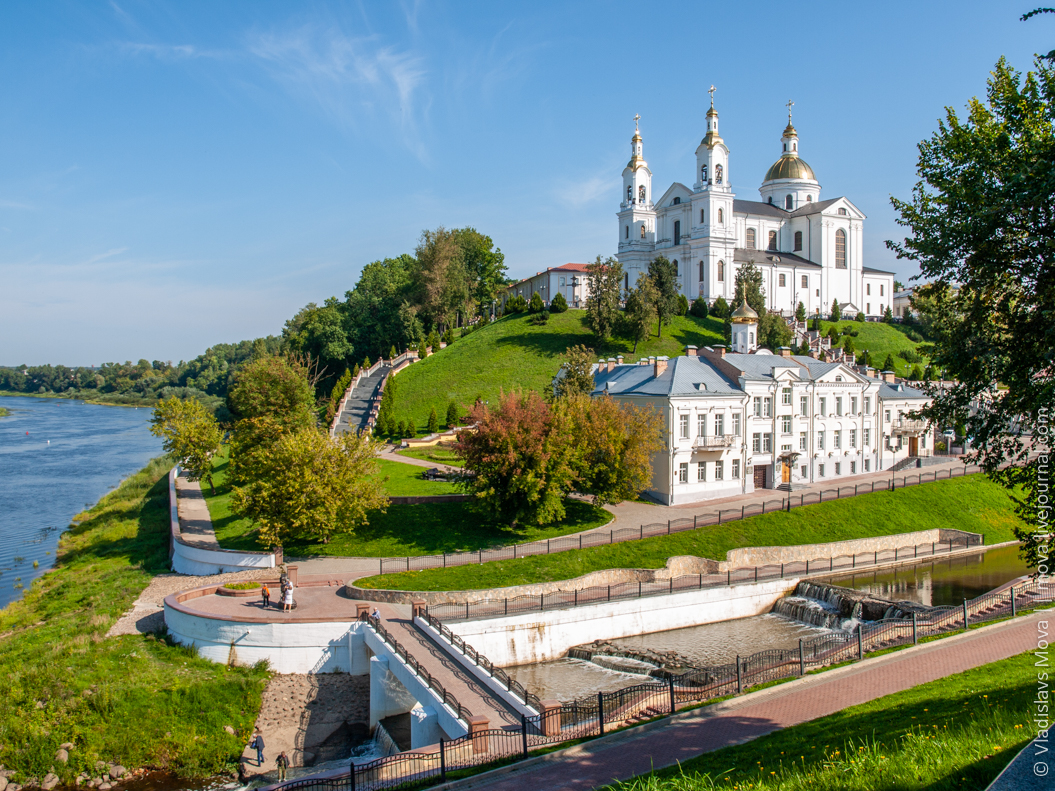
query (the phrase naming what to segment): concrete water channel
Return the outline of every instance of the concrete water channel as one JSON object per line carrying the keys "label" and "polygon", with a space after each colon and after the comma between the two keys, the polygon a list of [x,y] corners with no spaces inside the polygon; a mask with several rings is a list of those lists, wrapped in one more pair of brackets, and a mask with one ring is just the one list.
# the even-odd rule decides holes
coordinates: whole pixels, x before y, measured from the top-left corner
{"label": "concrete water channel", "polygon": [[[914,564],[849,575],[838,575],[817,581],[860,591],[890,601],[910,601],[929,606],[956,605],[997,588],[1028,573],[1028,568],[1018,555],[1018,546],[1003,546],[975,553],[951,556]],[[629,652],[674,652],[698,667],[722,665],[763,650],[795,648],[800,640],[831,631],[774,612],[750,617],[619,638],[610,643]],[[638,672],[622,672],[592,661],[563,657],[558,659],[505,668],[519,682],[543,697],[571,700],[603,691],[613,691],[642,681],[648,665],[637,667]]]}

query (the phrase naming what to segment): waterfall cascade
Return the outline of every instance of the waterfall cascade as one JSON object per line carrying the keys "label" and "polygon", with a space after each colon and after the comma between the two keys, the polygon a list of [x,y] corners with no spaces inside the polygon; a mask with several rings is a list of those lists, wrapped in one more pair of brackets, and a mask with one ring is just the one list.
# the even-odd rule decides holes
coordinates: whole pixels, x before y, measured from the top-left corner
{"label": "waterfall cascade", "polygon": [[382,724],[378,723],[375,729],[373,737],[373,746],[379,758],[400,753],[400,749]]}
{"label": "waterfall cascade", "polygon": [[907,603],[897,603],[877,598],[851,589],[825,584],[803,581],[798,584],[793,595],[781,599],[774,605],[773,612],[798,621],[822,628],[852,630],[863,620],[872,621],[886,619],[911,617],[912,606]]}

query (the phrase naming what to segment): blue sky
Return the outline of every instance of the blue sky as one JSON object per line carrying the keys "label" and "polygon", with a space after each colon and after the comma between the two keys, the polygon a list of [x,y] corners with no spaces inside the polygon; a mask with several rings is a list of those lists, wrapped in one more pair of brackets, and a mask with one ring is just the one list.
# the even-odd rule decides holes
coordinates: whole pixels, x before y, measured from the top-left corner
{"label": "blue sky", "polygon": [[144,2],[140,0],[37,2],[11,0],[0,9],[0,363],[97,364],[106,360],[191,358],[213,343],[276,333],[297,308],[352,289],[364,263],[413,250],[422,228],[473,226],[494,237],[514,276],[614,252],[621,177],[637,112],[657,195],[675,180],[690,181],[712,82],[737,195],[754,200],[764,171],[778,155],[787,99],[792,98],[803,156],[817,172],[825,198],[845,194],[866,213],[866,264],[912,275],[882,244],[898,234],[888,196],[907,196],[913,184],[917,143],[932,132],[944,110],[983,92],[986,75],[1000,55],[1026,70],[1034,53],[1055,47],[1055,16],[1017,21],[1036,2],[738,3],[440,3]]}

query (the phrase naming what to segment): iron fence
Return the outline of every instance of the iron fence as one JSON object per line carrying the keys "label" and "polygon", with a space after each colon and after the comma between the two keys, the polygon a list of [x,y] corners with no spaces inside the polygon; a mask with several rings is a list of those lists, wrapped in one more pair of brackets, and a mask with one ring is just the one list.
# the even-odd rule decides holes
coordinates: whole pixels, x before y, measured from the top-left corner
{"label": "iron fence", "polygon": [[730,569],[726,571],[705,574],[683,575],[656,582],[637,581],[497,599],[484,599],[471,602],[428,605],[427,611],[437,622],[479,619],[586,606],[599,603],[666,595],[694,590],[822,573],[836,573],[872,567],[888,563],[932,557],[983,544],[983,536],[965,533],[961,537],[947,541],[899,547],[893,549]]}
{"label": "iron fence", "polygon": [[[1053,587],[1033,581],[1004,590],[988,593],[957,606],[937,608],[930,616],[892,619],[859,625],[854,632],[835,632],[800,641],[798,648],[765,650],[724,665],[702,668],[563,703],[559,709],[520,719],[520,728],[474,731],[458,739],[441,740],[439,744],[359,764],[352,763],[345,773],[297,780],[274,786],[285,790],[306,789],[313,791],[381,791],[385,789],[415,789],[446,781],[453,773],[528,757],[532,749],[585,737],[603,735],[607,730],[674,713],[682,705],[694,704],[744,691],[753,685],[805,675],[808,670],[844,661],[861,659],[868,652],[917,642],[920,637],[938,634],[1017,613],[1051,601]],[[501,671],[443,626],[434,615],[427,619],[450,642],[498,678]],[[393,648],[399,644],[379,624],[371,623]]]}
{"label": "iron fence", "polygon": [[893,475],[889,478],[766,500],[733,508],[721,509],[678,519],[641,525],[637,528],[623,528],[606,531],[596,530],[563,537],[475,551],[406,557],[379,558],[379,574],[443,568],[522,558],[624,542],[700,529],[777,511],[792,509],[834,500],[882,491],[888,491],[980,472],[981,467],[971,465],[961,468],[952,468],[901,476]]}

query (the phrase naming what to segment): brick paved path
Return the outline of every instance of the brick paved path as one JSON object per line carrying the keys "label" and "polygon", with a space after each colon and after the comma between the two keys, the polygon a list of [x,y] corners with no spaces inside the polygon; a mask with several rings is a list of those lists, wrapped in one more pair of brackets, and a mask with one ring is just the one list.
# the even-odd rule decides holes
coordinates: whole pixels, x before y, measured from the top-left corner
{"label": "brick paved path", "polygon": [[189,543],[213,549],[219,548],[206,502],[199,481],[191,482],[185,477],[187,473],[181,473],[175,480],[180,528],[183,538]]}
{"label": "brick paved path", "polygon": [[552,790],[584,791],[688,760],[702,753],[745,742],[773,731],[828,715],[849,707],[1037,648],[1038,620],[1051,617],[1050,611],[1008,621],[811,676],[626,731],[502,769],[442,786],[460,791],[479,790],[493,791]]}

